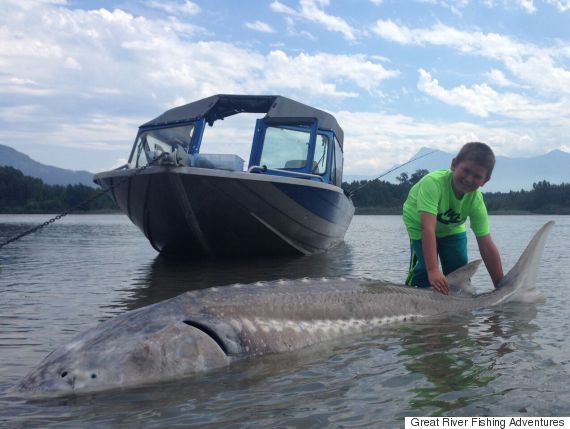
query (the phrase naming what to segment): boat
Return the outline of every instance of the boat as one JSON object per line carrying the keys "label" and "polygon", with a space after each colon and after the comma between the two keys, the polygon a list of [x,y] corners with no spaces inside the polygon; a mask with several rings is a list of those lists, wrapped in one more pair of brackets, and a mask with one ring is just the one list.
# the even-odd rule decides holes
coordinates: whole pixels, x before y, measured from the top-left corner
{"label": "boat", "polygon": [[[116,169],[95,174],[94,181],[111,195],[118,206],[143,233],[154,248],[162,254],[181,254],[193,259],[212,259],[269,256],[306,255],[323,252],[342,242],[354,213],[354,204],[342,188],[343,150],[344,133],[334,116],[321,110],[282,96],[272,95],[229,95],[219,94],[168,110],[156,118],[140,126],[127,164]],[[241,113],[266,114],[255,120],[252,143],[248,162],[235,153],[201,153],[201,142],[206,130],[223,119]]]}

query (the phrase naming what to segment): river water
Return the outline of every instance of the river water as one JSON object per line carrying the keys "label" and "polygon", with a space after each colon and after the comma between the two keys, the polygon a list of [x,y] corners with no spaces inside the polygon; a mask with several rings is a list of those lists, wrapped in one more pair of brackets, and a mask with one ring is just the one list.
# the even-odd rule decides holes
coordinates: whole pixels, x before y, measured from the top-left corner
{"label": "river water", "polygon": [[[540,304],[515,304],[432,320],[393,325],[378,333],[352,337],[296,352],[243,361],[224,370],[178,381],[139,388],[57,399],[28,401],[14,396],[9,389],[47,354],[82,331],[123,312],[167,299],[191,289],[284,278],[335,276],[364,277],[402,283],[408,260],[408,241],[399,216],[355,216],[344,243],[323,255],[286,259],[212,263],[165,260],[157,255],[140,232],[123,215],[69,216],[35,234],[0,249],[0,427],[18,428],[47,427],[67,428],[114,427],[160,428],[181,427],[214,428],[402,428],[404,416],[570,416],[570,308],[567,297],[570,280],[570,216],[491,216],[492,231],[507,270],[514,264],[534,232],[548,220],[557,221],[547,242],[537,283],[547,300]],[[0,242],[45,220],[47,216],[0,215]],[[479,291],[491,290],[491,282],[483,268],[473,279]],[[470,257],[477,258],[476,241],[470,235]]]}

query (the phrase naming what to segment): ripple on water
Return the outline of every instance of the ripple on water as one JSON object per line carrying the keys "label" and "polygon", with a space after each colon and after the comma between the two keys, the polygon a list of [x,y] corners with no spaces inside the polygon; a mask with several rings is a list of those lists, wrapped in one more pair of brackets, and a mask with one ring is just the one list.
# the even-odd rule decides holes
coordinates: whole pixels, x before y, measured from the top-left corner
{"label": "ripple on water", "polygon": [[[71,216],[63,222],[5,248],[0,258],[0,426],[11,427],[175,427],[377,427],[378,422],[400,427],[405,415],[567,415],[570,410],[569,379],[570,344],[568,340],[570,308],[566,305],[566,288],[570,281],[567,244],[570,240],[570,219],[560,216],[547,244],[537,283],[547,299],[543,304],[505,306],[442,319],[386,326],[373,333],[348,338],[306,350],[237,363],[230,368],[184,380],[127,390],[72,398],[27,402],[10,396],[6,390],[58,345],[100,321],[122,312],[167,299],[188,290],[239,283],[308,277],[366,277],[399,283],[404,278],[409,246],[399,216],[357,216],[343,244],[324,255],[297,259],[248,262],[195,263],[160,259],[139,232],[124,216]],[[493,236],[507,268],[515,262],[530,237],[547,219],[539,217],[504,217],[492,217]],[[6,237],[20,227],[36,223],[39,217],[1,217],[0,237]],[[491,287],[484,269],[475,276],[474,282],[480,292]],[[470,258],[477,257],[476,241],[469,237]],[[511,239],[516,228],[517,240]]]}

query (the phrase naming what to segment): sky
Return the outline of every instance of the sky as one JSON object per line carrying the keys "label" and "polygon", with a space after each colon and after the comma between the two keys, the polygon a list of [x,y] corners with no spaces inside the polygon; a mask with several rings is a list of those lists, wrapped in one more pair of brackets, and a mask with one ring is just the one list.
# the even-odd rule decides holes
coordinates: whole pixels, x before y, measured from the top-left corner
{"label": "sky", "polygon": [[[454,153],[467,141],[486,141],[499,156],[531,157],[557,149],[570,152],[570,0],[113,0],[0,0],[0,144],[8,145],[45,164],[69,169],[99,172],[125,164],[139,126],[168,109],[218,93],[282,95],[333,113],[345,132],[345,174],[373,176],[406,161],[424,146]],[[251,118],[237,116],[216,123],[210,131],[211,148],[220,152],[229,148],[247,159],[254,125]]]}

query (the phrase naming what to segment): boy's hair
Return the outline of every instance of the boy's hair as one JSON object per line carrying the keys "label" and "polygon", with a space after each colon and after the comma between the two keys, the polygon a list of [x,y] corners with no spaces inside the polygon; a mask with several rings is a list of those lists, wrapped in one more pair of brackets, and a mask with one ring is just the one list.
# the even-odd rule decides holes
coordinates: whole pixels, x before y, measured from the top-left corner
{"label": "boy's hair", "polygon": [[493,170],[495,165],[495,157],[491,148],[484,143],[478,142],[469,142],[464,145],[454,159],[454,163],[458,163],[466,160],[473,161],[481,167],[485,168],[487,172],[487,179],[490,179]]}

